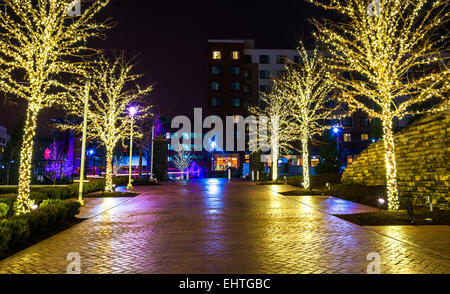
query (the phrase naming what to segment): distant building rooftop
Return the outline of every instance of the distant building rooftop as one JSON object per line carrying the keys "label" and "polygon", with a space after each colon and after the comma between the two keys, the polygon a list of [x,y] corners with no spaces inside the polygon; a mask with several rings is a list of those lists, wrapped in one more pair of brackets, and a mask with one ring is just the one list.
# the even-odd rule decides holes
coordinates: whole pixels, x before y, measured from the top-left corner
{"label": "distant building rooftop", "polygon": [[250,39],[246,40],[227,39],[210,39],[209,38],[208,43],[244,43],[244,47],[247,49],[251,49],[255,48],[255,41]]}

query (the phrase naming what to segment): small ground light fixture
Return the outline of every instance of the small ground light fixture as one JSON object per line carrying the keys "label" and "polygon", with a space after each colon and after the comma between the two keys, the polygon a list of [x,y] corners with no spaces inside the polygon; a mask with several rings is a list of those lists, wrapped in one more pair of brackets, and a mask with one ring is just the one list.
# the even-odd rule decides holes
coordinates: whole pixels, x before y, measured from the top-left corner
{"label": "small ground light fixture", "polygon": [[379,206],[379,210],[381,211],[381,207],[385,204],[385,200],[383,198],[379,198],[378,201]]}

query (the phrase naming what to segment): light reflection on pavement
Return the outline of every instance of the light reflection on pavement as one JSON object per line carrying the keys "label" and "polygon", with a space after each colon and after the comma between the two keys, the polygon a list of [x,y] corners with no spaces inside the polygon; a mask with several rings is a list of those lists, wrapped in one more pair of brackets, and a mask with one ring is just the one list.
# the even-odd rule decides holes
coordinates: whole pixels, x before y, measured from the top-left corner
{"label": "light reflection on pavement", "polygon": [[[69,252],[80,252],[82,273],[365,273],[368,263],[366,259],[368,252],[378,252],[381,256],[381,273],[450,273],[450,261],[438,246],[431,249],[417,245],[411,240],[404,242],[387,234],[380,234],[374,229],[357,226],[333,216],[329,213],[372,209],[331,197],[313,196],[292,197],[279,195],[277,191],[293,188],[285,185],[279,187],[258,185],[246,182],[211,179],[135,188],[143,193],[48,239],[43,241],[0,262],[0,273],[65,273],[67,265],[66,257]],[[442,235],[437,228],[433,234]]]}

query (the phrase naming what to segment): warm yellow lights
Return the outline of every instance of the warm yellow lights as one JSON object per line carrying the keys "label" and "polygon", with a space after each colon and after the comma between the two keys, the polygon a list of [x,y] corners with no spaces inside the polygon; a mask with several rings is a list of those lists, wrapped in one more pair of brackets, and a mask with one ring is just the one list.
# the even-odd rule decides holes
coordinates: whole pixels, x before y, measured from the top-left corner
{"label": "warm yellow lights", "polygon": [[314,135],[322,134],[329,126],[323,123],[328,119],[331,119],[333,114],[339,109],[339,105],[333,108],[326,108],[325,104],[333,98],[331,96],[333,88],[331,83],[326,77],[327,68],[324,64],[324,57],[319,52],[317,48],[308,52],[302,43],[300,43],[299,52],[302,62],[301,64],[287,64],[285,78],[281,80],[284,90],[284,95],[292,101],[293,106],[291,113],[299,127],[300,138],[302,147],[303,185],[304,189],[310,189],[310,184],[309,163],[310,159],[309,148],[310,141]]}
{"label": "warm yellow lights", "polygon": [[295,122],[290,113],[292,109],[292,104],[284,94],[280,83],[275,82],[271,92],[267,94],[265,93],[261,93],[261,102],[267,106],[262,108],[251,106],[249,108],[249,112],[259,118],[261,124],[263,119],[269,119],[267,126],[267,132],[258,132],[257,136],[253,136],[259,140],[259,144],[256,142],[250,142],[254,146],[258,146],[262,147],[269,143],[271,151],[272,173],[272,180],[276,180],[278,175],[278,160],[280,151],[287,151],[294,148],[290,143],[298,138],[298,126],[295,125]]}
{"label": "warm yellow lights", "polygon": [[[98,61],[91,69],[91,98],[89,106],[89,112],[87,128],[87,134],[88,138],[100,141],[106,147],[106,177],[105,192],[112,192],[112,168],[113,152],[115,147],[120,140],[124,140],[130,137],[132,131],[135,136],[140,136],[137,132],[131,128],[133,120],[139,120],[144,118],[150,114],[148,106],[137,107],[133,103],[140,105],[139,100],[149,94],[152,89],[151,86],[141,89],[136,83],[141,76],[132,73],[134,66],[130,61],[126,61],[122,53],[113,61],[109,61],[101,54]],[[82,117],[83,94],[82,87],[82,82],[78,85],[74,85],[71,90],[72,95],[68,98],[64,106],[69,113]],[[69,128],[81,131],[82,125],[77,125],[73,126],[60,126],[63,128]],[[128,112],[131,106],[135,106],[137,111],[132,117]]]}
{"label": "warm yellow lights", "polygon": [[3,92],[28,101],[27,117],[20,156],[18,197],[15,205],[17,214],[28,213],[33,202],[29,199],[31,175],[31,165],[37,117],[41,109],[58,104],[65,99],[68,75],[85,75],[88,63],[81,57],[89,51],[95,51],[85,46],[90,37],[100,36],[102,30],[108,27],[105,23],[94,23],[93,16],[110,1],[109,0],[95,1],[79,16],[70,18],[67,14],[67,8],[70,1],[54,0],[42,0],[38,1],[22,0],[4,0],[0,12],[0,25],[2,33],[0,40],[0,87]]}
{"label": "warm yellow lights", "polygon": [[300,139],[302,147],[303,169],[303,185],[305,189],[310,189],[309,159],[310,161],[309,146],[310,141],[314,135],[323,133],[323,131],[329,127],[323,124],[326,119],[330,119],[338,107],[329,109],[324,106],[327,101],[331,99],[332,85],[325,77],[327,69],[323,64],[323,56],[319,55],[318,48],[308,53],[301,42],[299,52],[303,64],[286,63],[286,71],[282,78],[275,80],[272,91],[268,94],[262,93],[261,99],[266,106],[262,109],[254,107],[249,108],[251,113],[259,117],[266,117],[270,118],[267,138],[260,134],[259,139],[270,144],[272,152],[272,180],[277,179],[277,165],[280,150],[286,151],[294,148],[292,143]]}
{"label": "warm yellow lights", "polygon": [[212,59],[217,60],[223,59],[222,58],[222,52],[220,51],[213,51],[212,54]]}
{"label": "warm yellow lights", "polygon": [[357,0],[323,1],[317,0],[308,0],[327,9],[334,10],[344,15],[348,22],[344,24],[330,21],[324,23],[314,22],[319,31],[318,40],[328,48],[330,60],[329,64],[330,70],[329,77],[340,92],[340,99],[352,109],[361,109],[374,118],[380,118],[383,124],[388,205],[388,209],[399,209],[399,194],[397,186],[396,161],[393,131],[393,119],[424,112],[412,109],[413,107],[433,98],[444,102],[428,111],[440,111],[449,109],[448,93],[450,89],[450,72],[445,63],[447,58],[443,53],[448,51],[443,40],[448,37],[444,30],[438,31],[449,19],[448,8],[449,0],[412,0],[408,1],[398,0],[377,0],[377,13],[369,12],[368,7],[371,1]]}

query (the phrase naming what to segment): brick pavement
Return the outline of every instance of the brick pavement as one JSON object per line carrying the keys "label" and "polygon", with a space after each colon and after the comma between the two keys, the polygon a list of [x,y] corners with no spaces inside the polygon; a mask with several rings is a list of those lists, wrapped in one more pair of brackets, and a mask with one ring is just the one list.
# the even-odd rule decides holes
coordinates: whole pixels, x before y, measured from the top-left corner
{"label": "brick pavement", "polygon": [[[373,229],[357,226],[326,213],[335,210],[332,206],[339,207],[338,211],[345,211],[346,204],[331,198],[284,197],[276,192],[278,188],[256,185],[244,182],[213,179],[206,179],[200,181],[139,188],[143,193],[48,239],[43,241],[0,262],[0,273],[65,273],[68,262],[65,258],[69,252],[79,252],[81,256],[81,273],[293,273],[365,273],[369,263],[366,259],[368,252],[378,252],[381,256],[381,273],[450,273],[450,260],[437,249],[431,250],[380,233]],[[351,203],[347,203],[348,209],[361,209]]]}

